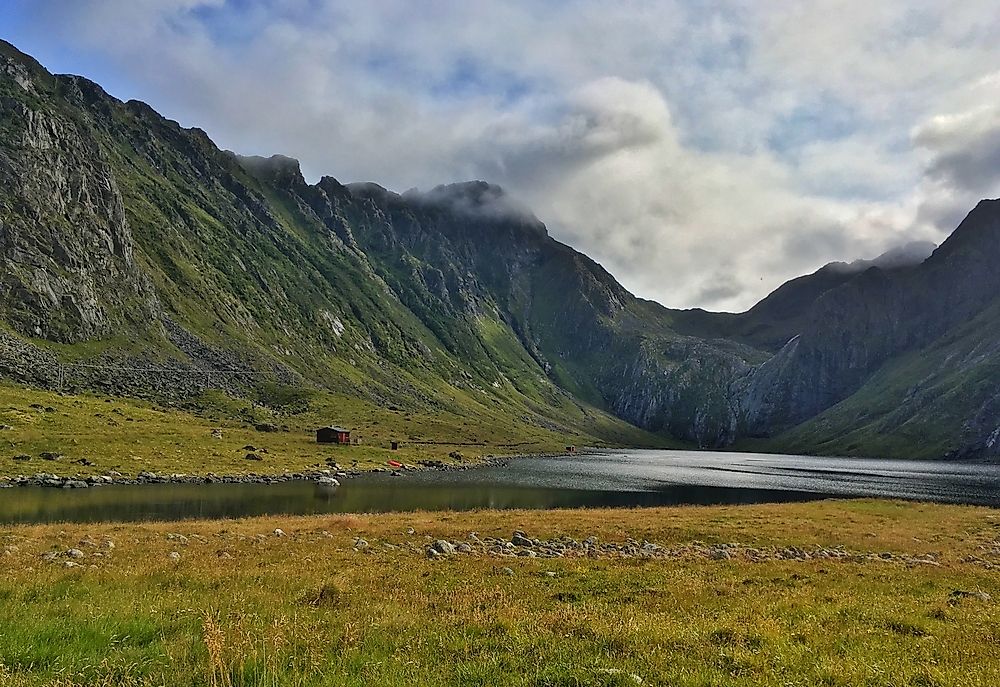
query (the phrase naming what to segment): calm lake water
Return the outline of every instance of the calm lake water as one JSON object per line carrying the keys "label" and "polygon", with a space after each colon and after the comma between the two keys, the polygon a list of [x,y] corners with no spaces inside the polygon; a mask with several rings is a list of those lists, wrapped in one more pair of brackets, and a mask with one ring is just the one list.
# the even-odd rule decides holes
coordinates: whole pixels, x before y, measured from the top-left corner
{"label": "calm lake water", "polygon": [[77,490],[18,488],[0,490],[0,523],[121,521],[235,517],[271,514],[299,514],[390,511],[586,507],[634,507],[681,504],[732,504],[810,500],[829,497],[883,497],[984,505],[1000,507],[1000,466],[914,461],[852,459],[721,452],[626,450],[566,457],[519,459],[504,467],[493,466],[462,471],[409,473],[404,477],[377,474],[346,480],[335,490],[306,481],[268,485],[173,485],[114,486]]}

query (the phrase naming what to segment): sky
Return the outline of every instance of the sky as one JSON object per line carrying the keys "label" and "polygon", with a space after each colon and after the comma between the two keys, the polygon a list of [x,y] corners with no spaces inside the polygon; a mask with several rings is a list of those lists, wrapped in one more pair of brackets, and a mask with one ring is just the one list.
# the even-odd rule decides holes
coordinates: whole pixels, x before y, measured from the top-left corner
{"label": "sky", "polygon": [[545,222],[552,236],[592,256],[636,294],[671,306],[743,311],[785,281],[831,262],[867,258],[911,241],[942,242],[980,198],[1000,196],[1000,18],[994,0],[768,0],[631,0],[454,0],[4,0],[0,5],[0,35],[56,72],[83,74],[120,99],[140,99],[182,125],[202,127],[220,147],[246,154],[283,154],[298,158],[310,182],[329,174],[344,182],[373,181],[399,192],[473,178],[498,184]]}

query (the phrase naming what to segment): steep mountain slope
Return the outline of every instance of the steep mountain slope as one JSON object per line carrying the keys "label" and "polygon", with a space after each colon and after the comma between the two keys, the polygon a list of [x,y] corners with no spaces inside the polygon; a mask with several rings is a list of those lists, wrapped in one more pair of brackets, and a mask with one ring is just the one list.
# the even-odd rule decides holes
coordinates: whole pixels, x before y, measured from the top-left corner
{"label": "steep mountain slope", "polygon": [[1000,275],[994,267],[1000,254],[1000,201],[983,201],[969,214],[952,236],[922,264],[898,270],[869,269],[819,297],[811,308],[807,327],[755,373],[748,390],[746,422],[750,433],[765,432],[804,421],[857,391],[877,371],[892,358],[928,347],[942,336],[969,322],[997,300]]}
{"label": "steep mountain slope", "polygon": [[804,423],[780,439],[794,446],[810,445],[816,450],[862,453],[881,450],[897,454],[948,455],[995,460],[1000,426],[997,401],[1000,390],[1000,353],[996,335],[1000,330],[1000,275],[995,268],[1000,256],[1000,201],[982,201],[952,234],[926,261],[914,267],[885,271],[873,267],[820,297],[811,308],[808,327],[755,373],[748,387],[745,409],[748,434],[774,434],[776,429]]}
{"label": "steep mountain slope", "polygon": [[0,317],[11,331],[1,339],[0,374],[47,387],[58,383],[51,344],[64,361],[95,363],[100,368],[72,368],[71,385],[94,386],[121,393],[191,394],[220,383],[236,393],[254,373],[282,381],[311,384],[364,398],[380,406],[438,407],[488,421],[519,422],[577,431],[614,440],[657,441],[576,400],[549,381],[509,328],[489,307],[442,313],[443,321],[410,309],[379,275],[352,235],[353,221],[369,221],[366,231],[393,231],[370,202],[328,178],[311,187],[303,182],[297,163],[286,158],[242,159],[217,149],[201,130],[184,129],[137,102],[121,103],[80,77],[55,77],[7,44],[0,46],[0,203]]}
{"label": "steep mountain slope", "polygon": [[[284,381],[298,380],[388,403],[502,406],[534,423],[593,425],[594,405],[652,429],[670,428],[676,436],[716,445],[731,439],[736,416],[728,410],[720,424],[714,406],[730,408],[716,397],[727,393],[728,375],[723,373],[709,393],[703,376],[692,375],[690,349],[701,348],[720,371],[743,367],[752,353],[726,343],[717,349],[668,330],[664,310],[639,302],[594,262],[549,237],[540,221],[510,203],[499,189],[480,183],[438,188],[429,193],[400,196],[371,185],[343,186],[329,176],[307,185],[293,159],[245,158],[218,150],[201,130],[182,128],[138,102],[121,103],[82,77],[52,77],[32,60],[6,45],[3,49],[2,107],[5,196],[3,239],[4,319],[16,334],[35,341],[13,340],[5,374],[36,383],[53,384],[29,347],[49,341],[76,346],[63,351],[71,357],[98,349],[103,366],[214,370],[216,383],[230,370],[268,373]],[[171,376],[148,375],[139,380],[116,375],[110,390],[171,392],[181,383]],[[673,378],[669,393],[648,389],[647,378]],[[106,375],[77,372],[81,384],[102,386]],[[198,391],[198,380],[182,390]],[[26,267],[15,261],[30,254]]]}

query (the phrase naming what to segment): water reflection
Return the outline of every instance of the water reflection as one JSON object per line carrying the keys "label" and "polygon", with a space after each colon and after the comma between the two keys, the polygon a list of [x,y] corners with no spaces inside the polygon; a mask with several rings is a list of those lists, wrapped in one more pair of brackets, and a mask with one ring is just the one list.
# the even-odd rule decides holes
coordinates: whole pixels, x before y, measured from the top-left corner
{"label": "water reflection", "polygon": [[11,489],[0,492],[0,522],[11,523],[124,521],[230,518],[274,514],[363,513],[426,510],[533,509],[588,507],[642,507],[677,504],[709,504],[807,500],[821,495],[790,491],[678,486],[650,492],[612,491],[477,484],[427,483],[405,479],[386,480],[357,479],[335,489],[305,481],[270,485],[164,485],[117,486],[77,490],[59,490],[36,488]]}
{"label": "water reflection", "polygon": [[681,451],[618,451],[605,454],[518,460],[505,467],[490,467],[459,472],[419,473],[397,478],[386,475],[372,475],[347,481],[336,489],[305,482],[264,485],[163,485],[117,486],[75,490],[24,488],[0,490],[0,522],[13,523],[68,521],[81,522],[229,518],[271,514],[298,514],[432,510],[599,507],[639,507],[681,504],[736,504],[809,500],[829,496],[876,496],[1000,506],[1000,466],[968,465],[906,461],[886,461]]}

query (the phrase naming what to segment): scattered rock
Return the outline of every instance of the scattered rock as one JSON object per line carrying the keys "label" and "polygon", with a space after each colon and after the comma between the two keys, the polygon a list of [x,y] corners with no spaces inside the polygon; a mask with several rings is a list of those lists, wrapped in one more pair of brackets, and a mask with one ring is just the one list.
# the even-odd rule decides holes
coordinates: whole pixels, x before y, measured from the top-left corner
{"label": "scattered rock", "polygon": [[255,429],[260,432],[269,433],[279,432],[280,428],[276,425],[271,423],[260,423],[255,425]]}
{"label": "scattered rock", "polygon": [[508,576],[514,576],[514,570],[509,567],[501,567],[498,572],[503,575]]}
{"label": "scattered rock", "polygon": [[14,455],[13,458],[14,461],[26,462],[31,460],[31,456],[24,454]]}
{"label": "scattered rock", "polygon": [[180,553],[176,551],[172,551],[168,554],[168,558],[173,561],[178,561],[182,558],[181,557]]}
{"label": "scattered rock", "polygon": [[457,552],[454,545],[446,540],[440,539],[433,542],[430,549],[437,551],[440,555],[451,555]]}
{"label": "scattered rock", "polygon": [[84,552],[79,549],[71,548],[66,551],[65,555],[71,558],[79,559],[85,557]]}
{"label": "scattered rock", "polygon": [[281,529],[280,528],[276,528],[273,533],[275,537],[283,537],[285,536],[285,532]]}
{"label": "scattered rock", "polygon": [[533,541],[527,538],[523,532],[519,531],[515,531],[512,536],[511,541],[515,546],[530,547],[534,545]]}
{"label": "scattered rock", "polygon": [[62,454],[57,452],[43,452],[38,455],[41,459],[49,461],[57,461],[62,458]]}
{"label": "scattered rock", "polygon": [[248,453],[245,455],[245,459],[251,461],[263,461],[262,457],[255,453]]}

